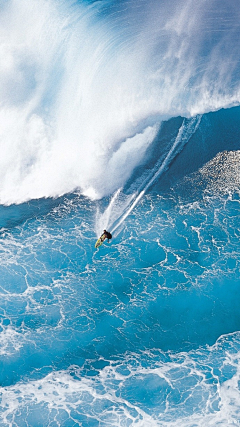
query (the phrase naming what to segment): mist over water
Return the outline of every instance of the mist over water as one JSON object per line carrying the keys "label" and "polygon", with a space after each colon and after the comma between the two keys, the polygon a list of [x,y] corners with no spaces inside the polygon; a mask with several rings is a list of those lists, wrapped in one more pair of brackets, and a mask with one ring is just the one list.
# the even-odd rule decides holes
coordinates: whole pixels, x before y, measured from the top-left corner
{"label": "mist over water", "polygon": [[[0,2],[0,356],[0,427],[93,427],[117,426],[158,427],[235,426],[239,425],[240,378],[239,299],[240,255],[240,173],[239,40],[240,18],[239,1],[124,0],[117,1],[8,0]],[[97,238],[105,227],[113,233],[113,239],[96,250],[94,246]]]}
{"label": "mist over water", "polygon": [[237,1],[230,1],[227,6],[220,1],[202,2],[196,5],[194,1],[150,2],[82,2],[39,0],[33,3],[29,0],[17,1],[11,0],[1,4],[0,87],[0,106],[1,174],[0,201],[5,204],[20,203],[33,198],[56,196],[79,189],[81,193],[94,199],[109,195],[125,184],[135,167],[142,162],[149,146],[156,136],[162,120],[174,116],[189,116],[239,104],[239,44],[235,42],[239,36],[239,10]]}

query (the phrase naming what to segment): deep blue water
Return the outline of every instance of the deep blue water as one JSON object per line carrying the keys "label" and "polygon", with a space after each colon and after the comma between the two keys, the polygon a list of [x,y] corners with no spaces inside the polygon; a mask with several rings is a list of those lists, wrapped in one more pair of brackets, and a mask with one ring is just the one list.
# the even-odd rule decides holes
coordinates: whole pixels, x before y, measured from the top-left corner
{"label": "deep blue water", "polygon": [[[152,426],[237,426],[240,422],[240,318],[239,313],[240,279],[240,166],[239,47],[235,44],[240,25],[237,2],[203,2],[197,6],[192,1],[156,2],[79,2],[37,1],[33,4],[26,0],[19,4],[10,0],[0,6],[2,37],[0,55],[4,59],[0,74],[1,165],[0,208],[0,394],[0,427]],[[113,233],[113,239],[96,250],[95,243],[104,227]]]}

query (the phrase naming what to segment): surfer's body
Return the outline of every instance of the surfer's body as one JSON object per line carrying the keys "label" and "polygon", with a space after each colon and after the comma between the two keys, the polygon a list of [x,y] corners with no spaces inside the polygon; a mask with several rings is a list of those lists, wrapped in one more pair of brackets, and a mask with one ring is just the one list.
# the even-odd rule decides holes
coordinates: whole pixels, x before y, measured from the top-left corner
{"label": "surfer's body", "polygon": [[100,246],[101,246],[105,239],[108,239],[108,243],[109,241],[112,237],[111,233],[105,230],[104,230],[102,235],[100,236],[95,245],[96,249],[97,248]]}
{"label": "surfer's body", "polygon": [[112,237],[111,233],[105,230],[104,231],[101,237],[102,238],[105,240],[107,237],[108,241],[109,243],[109,241]]}

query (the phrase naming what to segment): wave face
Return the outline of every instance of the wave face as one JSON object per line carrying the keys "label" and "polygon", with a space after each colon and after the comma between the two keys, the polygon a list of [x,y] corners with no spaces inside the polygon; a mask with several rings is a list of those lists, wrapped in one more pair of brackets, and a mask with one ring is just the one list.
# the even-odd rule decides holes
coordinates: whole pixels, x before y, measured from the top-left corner
{"label": "wave face", "polygon": [[[239,316],[240,238],[240,144],[239,69],[239,2],[201,1],[199,5],[192,1],[94,1],[8,0],[0,4],[0,132],[1,136],[0,179],[0,427],[70,427],[121,426],[158,427],[235,426],[239,424],[240,380],[240,320]],[[95,251],[94,244],[104,227],[113,233],[113,240]]]}
{"label": "wave face", "polygon": [[195,1],[120,1],[80,2],[49,0],[23,1],[7,0],[0,7],[1,34],[0,55],[0,139],[1,143],[0,176],[0,202],[4,204],[18,203],[42,197],[58,196],[76,189],[93,199],[105,196],[125,185],[134,170],[144,159],[152,142],[156,139],[162,120],[179,115],[187,117],[239,104],[240,93],[239,76],[239,61],[240,47],[238,43],[240,23],[238,1],[230,0],[227,7],[222,1],[202,1],[197,6]]}

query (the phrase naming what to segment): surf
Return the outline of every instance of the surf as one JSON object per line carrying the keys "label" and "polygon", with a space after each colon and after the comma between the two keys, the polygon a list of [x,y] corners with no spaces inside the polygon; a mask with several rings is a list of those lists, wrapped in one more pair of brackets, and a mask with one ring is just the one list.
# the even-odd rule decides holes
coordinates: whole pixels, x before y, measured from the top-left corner
{"label": "surf", "polygon": [[[155,165],[148,173],[147,178],[146,176],[139,185],[139,180],[137,181],[138,189],[132,194],[124,194],[124,192],[121,188],[116,191],[110,201],[108,206],[101,215],[98,208],[96,217],[95,226],[97,234],[105,227],[117,236],[120,232],[121,226],[137,205],[147,191],[154,183],[166,170],[177,155],[183,148],[194,134],[198,128],[201,121],[201,114],[191,119],[184,119],[179,129],[176,137],[173,141],[169,150],[163,159],[157,160]],[[136,183],[132,183],[130,187],[136,187]]]}
{"label": "surf", "polygon": [[228,11],[217,1],[218,7],[211,8],[212,3],[195,5],[192,1],[156,2],[141,2],[141,8],[132,0],[126,8],[123,2],[76,2],[49,0],[38,0],[33,4],[28,0],[19,3],[12,0],[1,5],[0,84],[1,101],[0,108],[1,129],[0,134],[1,148],[0,171],[0,202],[7,205],[45,197],[57,197],[76,190],[93,200],[111,195],[124,185],[150,148],[162,121],[179,115],[188,118],[207,112],[239,104],[239,46],[235,42],[239,32],[238,10],[234,1],[230,1]]}
{"label": "surf", "polygon": [[[240,321],[239,316],[239,173],[240,107],[224,109],[239,104],[239,4],[231,0],[226,5],[219,1],[125,1],[8,0],[0,3],[0,210],[1,216],[0,253],[0,354],[1,425],[43,425],[88,426],[94,424],[151,426],[236,425],[239,420]],[[114,230],[112,242],[95,251],[95,241],[107,224]]]}

